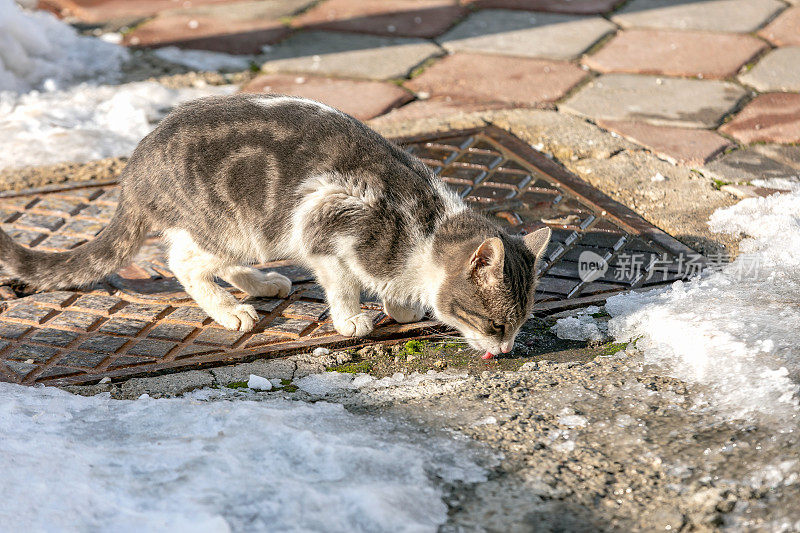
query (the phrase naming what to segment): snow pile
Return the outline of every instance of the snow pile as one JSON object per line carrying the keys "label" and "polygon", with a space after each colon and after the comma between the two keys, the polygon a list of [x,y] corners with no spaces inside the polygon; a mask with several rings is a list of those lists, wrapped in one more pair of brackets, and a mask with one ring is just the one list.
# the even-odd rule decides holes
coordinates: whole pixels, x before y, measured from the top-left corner
{"label": "snow pile", "polygon": [[749,236],[741,244],[741,256],[720,271],[686,283],[678,282],[668,288],[642,293],[630,293],[609,298],[605,307],[612,318],[609,322],[609,333],[618,341],[636,341],[636,347],[643,351],[647,362],[659,364],[682,380],[708,385],[714,393],[707,399],[711,406],[734,418],[760,414],[761,420],[770,420],[787,430],[794,425],[780,424],[797,416],[800,351],[797,341],[800,328],[800,190],[791,193],[744,200],[735,206],[715,212],[710,221],[711,230]]}
{"label": "snow pile", "polygon": [[106,82],[115,81],[120,65],[129,57],[126,49],[94,38],[81,36],[70,26],[63,23],[47,12],[26,12],[12,0],[0,0],[0,91],[22,92],[42,87],[55,88],[76,80],[99,79]]}
{"label": "snow pile", "polygon": [[0,168],[50,164],[67,161],[81,162],[109,157],[129,155],[141,139],[150,132],[171,107],[181,102],[212,94],[228,94],[236,90],[233,86],[171,89],[154,82],[139,82],[116,86],[95,86],[83,84],[64,91],[40,92],[35,91],[26,94],[0,93]]}
{"label": "snow pile", "polygon": [[145,396],[136,401],[115,401],[104,395],[86,398],[50,388],[30,388],[0,383],[0,472],[0,523],[8,531],[433,531],[448,518],[440,483],[460,482],[473,483],[485,480],[485,471],[474,462],[474,455],[456,439],[410,430],[386,419],[350,414],[341,405],[318,402],[312,404],[273,398],[260,401],[227,399],[224,391],[202,390],[187,398],[155,400]]}

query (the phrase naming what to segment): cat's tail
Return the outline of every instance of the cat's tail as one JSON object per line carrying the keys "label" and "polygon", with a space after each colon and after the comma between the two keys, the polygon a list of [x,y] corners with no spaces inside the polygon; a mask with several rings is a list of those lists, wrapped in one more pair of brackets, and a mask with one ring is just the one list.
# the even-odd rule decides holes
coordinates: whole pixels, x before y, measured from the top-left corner
{"label": "cat's tail", "polygon": [[147,235],[150,224],[143,214],[135,209],[130,209],[120,204],[108,226],[93,240],[67,252],[44,252],[24,247],[13,241],[9,235],[0,229],[0,262],[11,275],[35,288],[43,290],[83,286],[90,284],[112,273],[129,262],[141,247]]}

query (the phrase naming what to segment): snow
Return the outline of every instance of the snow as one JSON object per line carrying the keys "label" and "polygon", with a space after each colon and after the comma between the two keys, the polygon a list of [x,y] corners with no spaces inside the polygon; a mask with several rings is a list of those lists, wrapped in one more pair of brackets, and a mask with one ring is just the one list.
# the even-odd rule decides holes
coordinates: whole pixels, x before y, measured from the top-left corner
{"label": "snow", "polygon": [[0,472],[0,523],[10,531],[435,531],[448,518],[441,485],[456,482],[475,483],[486,479],[486,473],[462,442],[454,437],[415,430],[384,418],[351,414],[340,405],[323,402],[310,403],[220,390],[202,390],[180,399],[153,399],[145,396],[135,401],[112,400],[108,395],[81,398],[54,388],[33,388],[0,383]]}
{"label": "snow", "polygon": [[129,155],[141,139],[151,131],[169,108],[181,102],[208,95],[232,93],[233,87],[214,87],[171,89],[154,82],[139,82],[115,86],[95,86],[83,84],[64,91],[40,92],[35,91],[26,94],[0,93],[0,168],[50,164],[66,161],[81,162],[110,157]]}
{"label": "snow", "polygon": [[707,386],[710,392],[707,398],[708,406],[719,411],[727,418],[755,418],[775,424],[778,430],[791,431],[797,414],[800,367],[800,349],[797,344],[797,333],[800,327],[800,190],[788,193],[744,200],[734,206],[716,211],[709,221],[712,231],[748,235],[740,244],[740,256],[719,271],[688,282],[677,282],[670,287],[642,293],[631,293],[610,297],[605,308],[612,317],[608,325],[610,334],[619,342],[635,341],[635,347],[643,352],[646,362],[659,365],[679,379]]}
{"label": "snow", "polygon": [[153,54],[163,60],[174,64],[181,65],[196,71],[229,72],[233,72],[247,70],[250,66],[253,60],[253,56],[239,56],[218,52],[199,50],[183,50],[173,46],[156,49]]}
{"label": "snow", "polygon": [[322,347],[317,348],[313,350],[313,355],[316,357],[321,357],[329,354],[330,350],[326,348]]}
{"label": "snow", "polygon": [[47,12],[26,12],[12,0],[0,0],[0,91],[22,92],[47,86],[54,88],[79,80],[93,79],[108,82],[115,82],[121,64],[128,58],[128,52],[124,48],[93,38],[79,35],[74,29]]}
{"label": "snow", "polygon": [[267,391],[271,390],[273,386],[272,382],[268,379],[254,374],[250,374],[247,384],[247,387],[254,390]]}

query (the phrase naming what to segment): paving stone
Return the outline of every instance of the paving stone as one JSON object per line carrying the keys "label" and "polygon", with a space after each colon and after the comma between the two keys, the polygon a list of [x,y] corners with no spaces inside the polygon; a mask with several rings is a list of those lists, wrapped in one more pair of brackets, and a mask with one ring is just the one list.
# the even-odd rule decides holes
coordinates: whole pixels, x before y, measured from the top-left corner
{"label": "paving stone", "polygon": [[0,337],[10,339],[16,339],[24,335],[27,331],[31,329],[30,326],[7,323],[0,323]]}
{"label": "paving stone", "polygon": [[74,297],[74,293],[67,291],[56,291],[54,292],[45,292],[32,295],[25,298],[25,300],[58,307],[63,307],[70,299]]}
{"label": "paving stone", "polygon": [[[479,111],[507,107],[502,103],[480,103],[465,101],[448,96],[414,101],[391,111],[370,121],[370,126],[377,127],[394,122],[415,121],[456,114],[472,113]],[[324,299],[324,293],[320,296]]]}
{"label": "paving stone", "polygon": [[[182,3],[174,0],[48,0],[47,3],[60,10],[62,15],[74,17],[86,22],[96,23],[120,19],[132,19],[151,16],[166,10],[172,10],[182,5]],[[240,0],[190,0],[193,7],[207,4],[220,4],[236,2]]]}
{"label": "paving stone", "polygon": [[[408,92],[393,84],[375,81],[335,79],[316,76],[301,76],[285,74],[268,74],[259,76],[244,86],[241,91],[257,93],[273,93],[304,97],[324,103],[351,115],[360,120],[366,120],[382,114],[412,99]],[[352,98],[356,93],[359,98]]]}
{"label": "paving stone", "polygon": [[768,40],[772,43],[778,46],[796,46],[800,45],[800,7],[792,7],[783,12],[771,22],[757,33],[762,37]]}
{"label": "paving stone", "polygon": [[725,32],[747,33],[755,31],[785,6],[782,2],[775,0],[720,0],[698,1],[654,0],[633,0],[613,16],[612,20],[624,27],[641,27],[686,30],[703,30]]}
{"label": "paving stone", "polygon": [[209,318],[207,314],[203,310],[198,307],[188,306],[180,306],[163,319],[167,321],[176,321],[199,327],[203,324],[203,322]]}
{"label": "paving stone", "polygon": [[269,324],[265,330],[265,333],[271,333],[286,334],[297,337],[311,325],[311,321],[292,318],[277,317]]}
{"label": "paving stone", "polygon": [[170,307],[167,305],[137,304],[129,304],[118,311],[115,315],[116,316],[131,318],[139,318],[147,320],[155,320],[155,318],[165,312]]}
{"label": "paving stone", "polygon": [[751,70],[739,76],[739,80],[754,87],[760,91],[800,91],[800,46],[774,49],[762,58]]}
{"label": "paving stone", "polygon": [[37,363],[44,363],[57,353],[57,349],[51,347],[31,345],[20,345],[5,357],[21,361],[32,360]]}
{"label": "paving stone", "polygon": [[619,0],[469,0],[465,2],[479,8],[496,8],[511,9],[572,14],[602,14],[610,11],[617,5],[622,2]]}
{"label": "paving stone", "polygon": [[195,327],[188,325],[162,322],[157,325],[148,332],[148,337],[159,338],[181,342],[185,340],[195,329]]}
{"label": "paving stone", "polygon": [[736,74],[741,67],[767,46],[764,42],[749,35],[727,34],[666,30],[644,30],[632,29],[621,32],[595,54],[584,58],[583,63],[593,69],[602,72],[624,72],[654,74],[663,74],[673,76],[691,76],[703,78],[725,78]]}
{"label": "paving stone", "polygon": [[720,81],[665,78],[626,74],[606,74],[596,79],[559,107],[559,109],[580,115],[604,120],[636,120],[658,125],[704,128],[715,127],[719,122],[747,93],[744,89],[732,83]]}
{"label": "paving stone", "polygon": [[766,145],[754,145],[752,149],[772,159],[780,162],[797,169],[800,169],[800,146],[794,145],[790,146],[780,145],[768,144]]}
{"label": "paving stone", "polygon": [[720,190],[727,192],[739,198],[743,199],[748,198],[767,197],[773,194],[785,192],[785,190],[771,188],[759,187],[749,185],[731,184],[721,186]]}
{"label": "paving stone", "polygon": [[320,321],[327,312],[328,310],[328,305],[326,304],[314,302],[310,302],[298,300],[289,305],[288,307],[283,310],[283,315],[288,317],[297,318],[310,319],[308,320]]}
{"label": "paving stone", "polygon": [[242,332],[236,331],[232,331],[219,328],[209,328],[203,330],[198,336],[194,338],[194,342],[208,344],[231,346],[243,336]]}
{"label": "paving stone", "polygon": [[317,5],[292,21],[292,26],[319,29],[393,36],[431,38],[439,35],[448,29],[455,21],[466,13],[466,9],[453,0],[382,0],[378,2],[365,2],[357,0],[328,0]]}
{"label": "paving stone", "polygon": [[703,164],[732,145],[730,141],[710,131],[705,130],[660,126],[655,126],[641,122],[619,121],[599,121],[598,125],[615,132],[632,141],[642,145],[673,163],[693,165]]}
{"label": "paving stone", "polygon": [[88,294],[82,296],[71,305],[73,307],[88,311],[96,312],[106,314],[123,301],[121,299],[109,296]]}
{"label": "paving stone", "polygon": [[37,366],[32,364],[16,361],[8,360],[4,360],[3,363],[22,379],[33,370],[37,368]]}
{"label": "paving stone", "polygon": [[571,64],[538,59],[483,55],[479,54],[457,53],[443,59],[424,71],[421,75],[406,83],[406,87],[418,92],[425,92],[433,96],[449,96],[474,102],[501,102],[518,105],[531,106],[538,106],[558,100],[587,75],[583,70]]}
{"label": "paving stone", "polygon": [[732,120],[721,127],[720,131],[734,137],[738,140],[747,144],[755,142],[792,143],[800,143],[800,94],[782,93],[773,93],[758,96],[744,107]]}
{"label": "paving stone", "polygon": [[133,336],[137,334],[149,324],[146,321],[126,318],[113,318],[101,325],[98,331],[106,333],[111,333],[120,335]]}
{"label": "paving stone", "polygon": [[749,182],[755,179],[785,179],[797,181],[800,174],[799,170],[769,158],[751,149],[744,149],[731,152],[712,162],[705,167],[709,174],[719,179],[729,182]]}
{"label": "paving stone", "polygon": [[302,72],[359,78],[377,79],[381,80],[406,77],[413,68],[429,58],[441,54],[441,49],[428,41],[417,39],[410,39],[316,31],[299,33],[289,38],[273,48],[265,54],[267,60],[261,68],[266,72]]}
{"label": "paving stone", "polygon": [[458,51],[503,54],[524,57],[538,57],[554,59],[572,59],[577,57],[600,39],[617,28],[602,17],[583,17],[559,14],[535,13],[523,13],[507,10],[485,10],[474,14],[440,38],[439,42],[449,51],[454,52]]}
{"label": "paving stone", "polygon": [[291,14],[310,4],[310,0],[284,0],[280,2],[240,2],[223,5],[210,5],[176,11],[165,12],[138,26],[131,32],[125,34],[123,41],[124,45],[149,47],[174,45],[184,48],[200,49],[240,54],[251,54],[260,53],[263,46],[275,43],[289,34],[290,30],[280,22],[280,18]]}

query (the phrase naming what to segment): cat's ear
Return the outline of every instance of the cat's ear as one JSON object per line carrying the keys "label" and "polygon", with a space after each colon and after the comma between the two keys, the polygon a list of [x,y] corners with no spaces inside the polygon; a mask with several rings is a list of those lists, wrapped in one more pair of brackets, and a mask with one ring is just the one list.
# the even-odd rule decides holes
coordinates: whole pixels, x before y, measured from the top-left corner
{"label": "cat's ear", "polygon": [[551,235],[551,231],[549,227],[545,227],[524,236],[523,240],[527,248],[533,253],[536,258],[536,262],[537,264],[544,253],[550,241]]}
{"label": "cat's ear", "polygon": [[482,242],[472,255],[470,259],[470,268],[472,273],[476,275],[476,279],[486,282],[494,282],[502,280],[503,276],[504,258],[505,251],[504,246],[500,238],[492,237]]}

